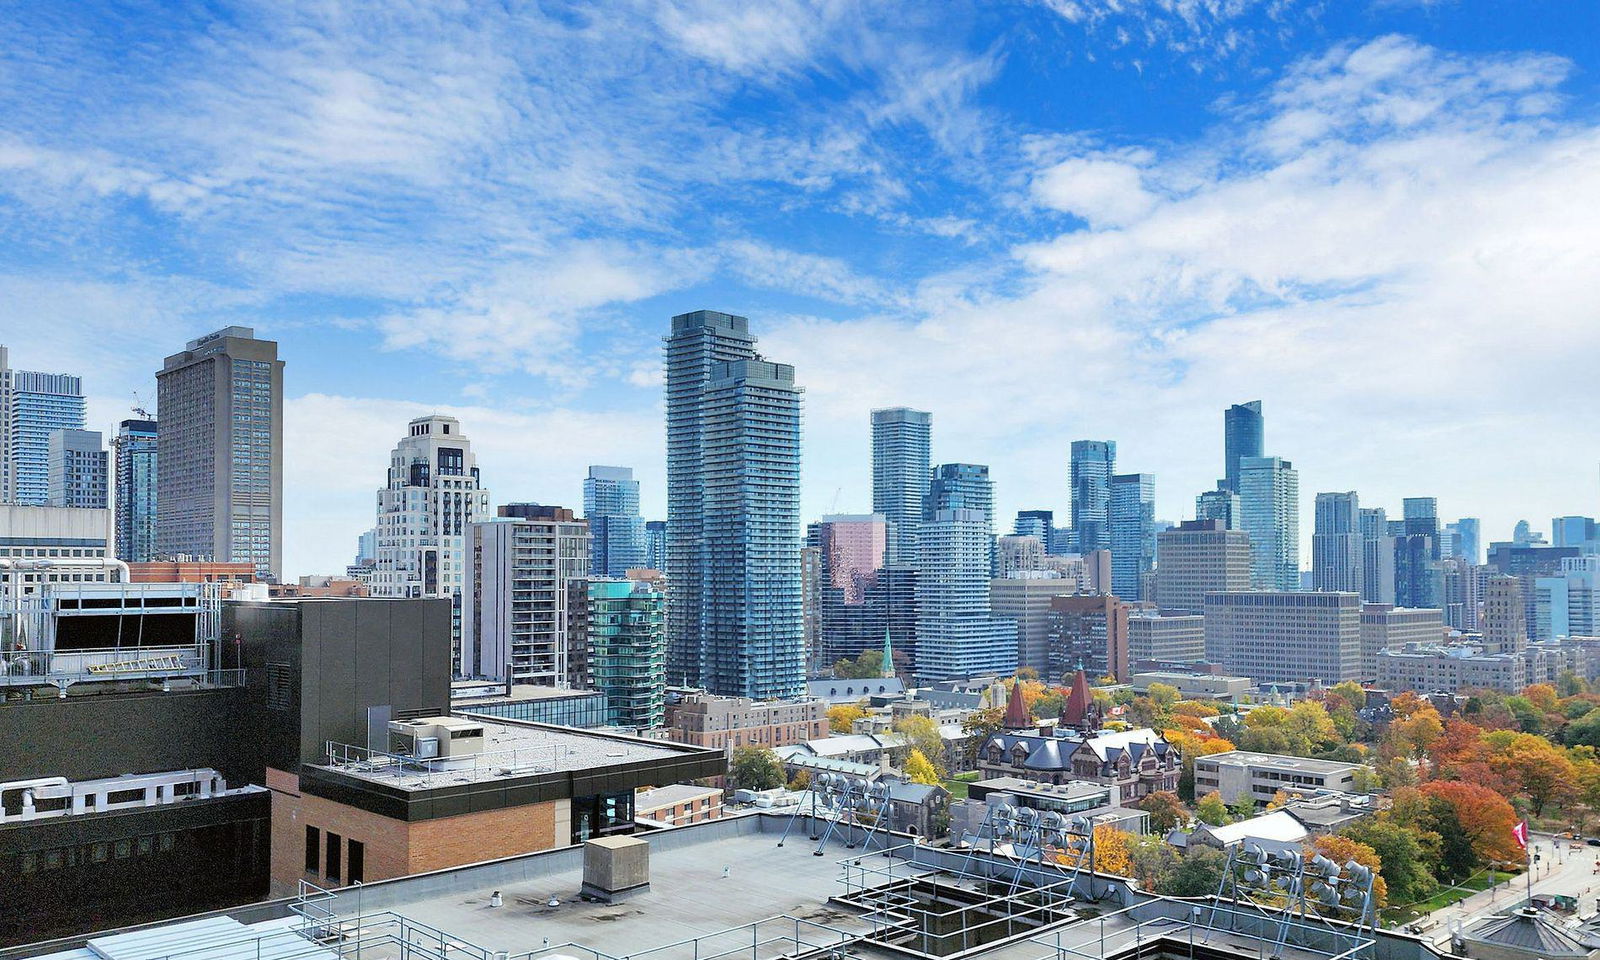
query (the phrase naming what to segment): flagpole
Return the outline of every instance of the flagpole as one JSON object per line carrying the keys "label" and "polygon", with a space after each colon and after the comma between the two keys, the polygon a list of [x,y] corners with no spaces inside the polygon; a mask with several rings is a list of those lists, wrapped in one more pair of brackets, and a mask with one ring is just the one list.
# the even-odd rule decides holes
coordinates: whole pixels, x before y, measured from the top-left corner
{"label": "flagpole", "polygon": [[1526,885],[1528,897],[1528,906],[1532,908],[1532,876],[1533,870],[1532,866],[1533,860],[1531,833],[1526,826],[1526,821],[1523,821],[1525,837],[1527,841],[1524,846],[1527,881]]}

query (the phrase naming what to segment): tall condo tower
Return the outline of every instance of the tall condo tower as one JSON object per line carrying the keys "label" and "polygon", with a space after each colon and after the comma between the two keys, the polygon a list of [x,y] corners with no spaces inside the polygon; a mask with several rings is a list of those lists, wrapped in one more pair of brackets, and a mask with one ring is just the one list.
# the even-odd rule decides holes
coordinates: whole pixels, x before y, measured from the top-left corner
{"label": "tall condo tower", "polygon": [[82,430],[86,425],[86,409],[81,379],[77,376],[10,369],[7,348],[0,346],[0,503],[47,505],[50,498],[49,471],[50,435],[59,430]]}
{"label": "tall condo tower", "polygon": [[632,468],[612,466],[590,466],[584,482],[584,511],[592,538],[591,559],[591,574],[596,577],[625,578],[627,569],[645,567],[648,554],[645,523],[640,514],[638,481],[634,479]]}
{"label": "tall condo tower", "polygon": [[918,562],[917,534],[924,517],[924,497],[929,485],[931,456],[931,413],[902,407],[873,410],[871,414],[873,496],[872,511],[884,516],[889,525],[887,564],[899,566],[913,566]]}
{"label": "tall condo tower", "polygon": [[804,691],[804,637],[799,506],[801,395],[792,366],[765,361],[756,354],[747,319],[707,310],[676,316],[665,343],[668,471],[668,682],[698,685],[717,695],[770,699],[796,696]]}
{"label": "tall condo tower", "polygon": [[1095,550],[1110,549],[1110,513],[1112,477],[1115,473],[1116,445],[1114,441],[1077,440],[1071,443],[1070,453],[1071,517],[1079,552],[1085,554]]}
{"label": "tall condo tower", "polygon": [[1300,590],[1298,474],[1290,462],[1277,457],[1245,457],[1240,464],[1240,494],[1243,528],[1250,538],[1252,553],[1252,575],[1256,588],[1264,590],[1293,591]]}
{"label": "tall condo tower", "polygon": [[1228,407],[1224,414],[1225,438],[1225,476],[1223,486],[1236,492],[1242,492],[1240,485],[1240,467],[1242,459],[1263,456],[1264,444],[1264,420],[1261,400],[1256,400]]}

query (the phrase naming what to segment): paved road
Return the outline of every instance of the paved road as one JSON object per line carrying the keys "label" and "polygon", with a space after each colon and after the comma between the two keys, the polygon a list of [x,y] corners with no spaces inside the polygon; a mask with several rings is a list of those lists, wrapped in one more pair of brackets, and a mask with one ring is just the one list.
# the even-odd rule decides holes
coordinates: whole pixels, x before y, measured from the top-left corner
{"label": "paved road", "polygon": [[[1532,848],[1542,856],[1535,869],[1532,886],[1533,893],[1575,896],[1579,899],[1579,916],[1597,912],[1597,899],[1600,895],[1600,874],[1596,873],[1596,861],[1600,859],[1600,847],[1583,846],[1580,850],[1569,849],[1570,840],[1557,841],[1546,835],[1535,835]],[[1492,890],[1484,891],[1429,915],[1437,925],[1427,930],[1424,935],[1440,942],[1448,939],[1452,922],[1459,922],[1463,927],[1481,918],[1503,912],[1506,906],[1527,899],[1528,883],[1526,876],[1518,876]]]}

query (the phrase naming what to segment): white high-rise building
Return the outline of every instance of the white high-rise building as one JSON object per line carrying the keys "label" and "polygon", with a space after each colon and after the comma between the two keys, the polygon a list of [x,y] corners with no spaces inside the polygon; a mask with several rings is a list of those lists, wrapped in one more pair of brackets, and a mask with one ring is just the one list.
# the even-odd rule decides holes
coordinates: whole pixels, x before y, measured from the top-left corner
{"label": "white high-rise building", "polygon": [[407,433],[391,453],[386,486],[377,492],[376,562],[370,583],[372,597],[448,597],[452,598],[453,670],[460,671],[461,608],[465,564],[464,537],[467,524],[490,517],[490,492],[481,487],[478,469],[469,441],[456,418],[431,414],[411,420]]}
{"label": "white high-rise building", "polygon": [[1240,462],[1240,494],[1243,530],[1249,535],[1252,552],[1252,578],[1257,589],[1291,591],[1300,589],[1298,524],[1299,520],[1298,474],[1290,462],[1277,457],[1243,457]]}

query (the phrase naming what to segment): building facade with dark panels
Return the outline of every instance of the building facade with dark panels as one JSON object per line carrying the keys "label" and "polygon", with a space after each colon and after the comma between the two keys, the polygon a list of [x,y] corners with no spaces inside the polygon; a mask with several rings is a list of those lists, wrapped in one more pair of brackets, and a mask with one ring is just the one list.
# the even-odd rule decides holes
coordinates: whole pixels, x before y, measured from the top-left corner
{"label": "building facade with dark panels", "polygon": [[[134,691],[79,683],[66,698],[13,699],[0,705],[0,739],[28,748],[0,753],[0,782],[55,781],[29,789],[0,789],[0,876],[7,879],[7,909],[0,912],[0,945],[128,923],[151,921],[256,900],[267,893],[269,806],[266,792],[248,787],[262,781],[260,742],[251,732],[249,691],[241,687]],[[105,778],[166,774],[174,781],[213,770],[233,789],[218,795],[152,790],[149,797],[123,789],[74,806],[68,795]]]}
{"label": "building facade with dark panels", "polygon": [[367,746],[370,732],[400,713],[423,711],[445,712],[450,704],[451,604],[449,599],[340,598],[336,599],[286,599],[225,604],[223,612],[223,644],[237,641],[258,710],[265,765],[292,774],[303,764],[324,760],[327,741]]}

